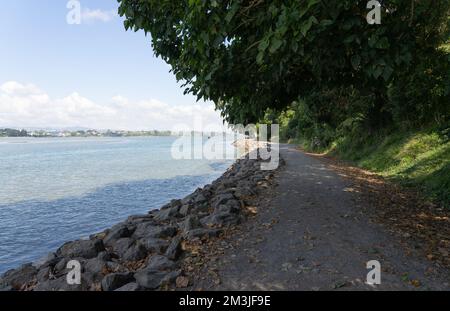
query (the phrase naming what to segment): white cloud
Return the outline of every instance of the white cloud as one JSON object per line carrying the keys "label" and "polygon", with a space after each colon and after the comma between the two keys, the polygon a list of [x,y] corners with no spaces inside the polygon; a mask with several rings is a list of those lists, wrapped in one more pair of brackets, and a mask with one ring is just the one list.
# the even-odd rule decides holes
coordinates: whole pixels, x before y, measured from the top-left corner
{"label": "white cloud", "polygon": [[116,10],[112,10],[106,11],[99,9],[94,9],[94,10],[87,8],[86,8],[82,10],[81,17],[82,22],[91,23],[95,22],[97,21],[106,23],[107,22],[111,21],[117,16],[117,12]]}
{"label": "white cloud", "polygon": [[51,127],[57,128],[70,127],[85,127],[99,129],[152,130],[150,129],[169,130],[176,128],[185,128],[203,130],[212,126],[218,128],[223,124],[219,112],[215,111],[213,104],[171,105],[155,99],[132,101],[121,95],[114,96],[108,103],[97,103],[75,92],[63,98],[53,99],[46,93],[33,84],[22,84],[13,80],[0,85],[0,127],[40,127],[44,128]]}
{"label": "white cloud", "polygon": [[8,94],[18,94],[16,95],[23,94],[27,95],[30,94],[38,94],[42,92],[35,85],[31,84],[23,85],[17,82],[13,81],[9,81],[0,86],[0,90],[5,93]]}

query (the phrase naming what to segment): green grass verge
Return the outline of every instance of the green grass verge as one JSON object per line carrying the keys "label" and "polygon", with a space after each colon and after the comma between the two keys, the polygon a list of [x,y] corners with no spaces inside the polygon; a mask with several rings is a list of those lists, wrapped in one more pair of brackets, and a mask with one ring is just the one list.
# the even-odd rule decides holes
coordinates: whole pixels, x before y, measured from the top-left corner
{"label": "green grass verge", "polygon": [[[418,188],[426,197],[439,202],[450,209],[450,144],[448,133],[444,133],[437,130],[423,130],[414,132],[404,132],[400,131],[381,134],[374,136],[362,136],[356,139],[342,138],[334,142],[326,152],[339,158],[350,162],[360,167],[377,173],[390,180],[401,183],[403,185]],[[297,140],[303,146],[308,146]]]}

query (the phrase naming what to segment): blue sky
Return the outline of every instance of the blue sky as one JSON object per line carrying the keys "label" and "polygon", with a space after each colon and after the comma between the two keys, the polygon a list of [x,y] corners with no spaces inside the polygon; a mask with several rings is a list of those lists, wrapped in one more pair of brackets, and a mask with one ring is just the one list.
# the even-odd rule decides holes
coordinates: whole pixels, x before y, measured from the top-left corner
{"label": "blue sky", "polygon": [[0,126],[30,127],[49,126],[47,127],[80,126],[100,128],[121,128],[132,129],[145,128],[170,129],[174,122],[191,121],[195,115],[202,115],[205,123],[221,123],[218,113],[213,111],[211,103],[194,104],[197,100],[192,96],[183,94],[183,90],[169,71],[169,66],[153,55],[149,38],[142,32],[125,31],[122,19],[116,15],[118,4],[116,0],[80,0],[82,11],[82,20],[80,25],[71,25],[66,22],[68,0],[1,0],[0,20]]}

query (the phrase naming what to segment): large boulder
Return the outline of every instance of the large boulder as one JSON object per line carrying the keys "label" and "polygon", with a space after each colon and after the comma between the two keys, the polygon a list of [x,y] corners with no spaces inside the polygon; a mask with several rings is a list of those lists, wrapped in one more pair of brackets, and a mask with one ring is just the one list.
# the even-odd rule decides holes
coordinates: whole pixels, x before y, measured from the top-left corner
{"label": "large boulder", "polygon": [[205,237],[208,238],[217,237],[223,232],[221,229],[213,228],[198,228],[200,229],[195,229],[190,231],[185,234],[184,235],[185,238],[189,240],[194,240],[192,239],[200,238],[200,239]]}
{"label": "large boulder", "polygon": [[129,224],[136,225],[142,223],[149,222],[153,222],[153,216],[151,215],[132,215],[127,218],[126,223]]}
{"label": "large boulder", "polygon": [[150,224],[144,223],[138,225],[135,232],[134,231],[133,237],[138,238],[136,239],[143,238],[163,238],[163,239],[172,237],[176,235],[177,231],[177,227],[168,225],[169,226],[157,226]]}
{"label": "large boulder", "polygon": [[144,238],[137,241],[146,248],[147,252],[151,253],[162,254],[166,251],[170,243],[166,240],[157,238]]}
{"label": "large boulder", "polygon": [[181,206],[174,206],[176,207],[171,207],[166,209],[162,209],[153,213],[154,219],[158,221],[167,221],[178,217],[182,215],[179,212]]}
{"label": "large boulder", "polygon": [[166,251],[165,256],[172,260],[178,260],[182,253],[182,244],[181,246],[182,241],[181,237],[177,237],[175,238],[174,238]]}
{"label": "large boulder", "polygon": [[186,204],[182,205],[182,206],[179,211],[179,214],[183,217],[187,216],[191,211],[193,209],[193,205],[189,204]]}
{"label": "large boulder", "polygon": [[176,266],[176,263],[173,261],[164,256],[158,255],[154,255],[156,256],[151,257],[147,265],[146,269],[150,270],[161,271],[173,270]]}
{"label": "large boulder", "polygon": [[29,283],[34,279],[38,272],[38,270],[31,264],[26,264],[17,269],[7,271],[0,280],[0,287],[5,287],[10,286],[14,289],[19,290],[25,285]]}
{"label": "large boulder", "polygon": [[132,282],[131,282],[115,290],[116,291],[122,291],[127,292],[140,291],[141,289],[141,288],[138,283]]}
{"label": "large boulder", "polygon": [[94,281],[100,281],[104,276],[104,272],[108,267],[108,266],[107,262],[97,257],[98,258],[93,258],[86,261],[84,265],[84,273],[86,274],[90,274],[90,278]]}
{"label": "large boulder", "polygon": [[215,207],[214,212],[219,213],[239,213],[239,212],[241,208],[241,204],[239,201],[232,199],[234,200],[230,200],[223,204],[217,205]]}
{"label": "large boulder", "polygon": [[59,261],[60,260],[55,253],[49,253],[48,255],[35,263],[33,264],[39,269],[47,267],[54,267]]}
{"label": "large boulder", "polygon": [[144,259],[147,255],[147,250],[144,245],[138,242],[137,242],[128,248],[128,249],[123,255],[122,260],[127,261],[138,261]]}
{"label": "large boulder", "polygon": [[62,276],[56,279],[53,279],[38,283],[34,289],[34,291],[86,291],[90,289],[91,283],[85,277],[83,273],[82,275],[81,284],[74,284],[72,285],[67,283],[67,276]]}
{"label": "large boulder", "polygon": [[94,240],[80,240],[72,242],[68,242],[58,249],[56,253],[60,257],[75,258],[79,257],[88,259],[96,257],[98,253],[105,250],[104,245],[102,241],[98,239]]}
{"label": "large boulder", "polygon": [[103,241],[106,246],[110,246],[118,240],[122,238],[130,237],[133,234],[134,230],[125,224],[121,224],[113,227],[106,236],[103,240]]}
{"label": "large boulder", "polygon": [[133,281],[134,281],[133,273],[129,272],[125,272],[127,273],[113,273],[108,275],[104,277],[101,283],[102,290],[105,291],[113,291]]}
{"label": "large boulder", "polygon": [[120,258],[122,258],[128,250],[133,244],[134,243],[134,239],[130,238],[122,238],[118,240],[117,240],[115,244],[113,245],[113,249],[115,253]]}
{"label": "large boulder", "polygon": [[39,270],[36,276],[36,280],[39,282],[43,282],[49,280],[52,274],[53,273],[51,268],[49,267],[44,267],[40,269]]}
{"label": "large boulder", "polygon": [[176,207],[180,207],[182,205],[182,201],[180,200],[172,200],[171,202],[163,206],[161,209],[162,210],[168,209]]}
{"label": "large boulder", "polygon": [[195,229],[203,227],[200,221],[197,216],[190,215],[184,220],[180,227],[183,232],[187,232],[192,230]]}
{"label": "large boulder", "polygon": [[138,284],[144,288],[153,290],[158,288],[166,282],[168,276],[170,276],[170,272],[167,272],[149,269],[145,268],[147,269],[138,270],[140,271],[136,272],[134,276]]}
{"label": "large boulder", "polygon": [[215,209],[217,206],[225,204],[229,201],[231,200],[235,200],[235,196],[230,192],[226,192],[215,196],[212,201],[212,207]]}
{"label": "large boulder", "polygon": [[219,211],[221,212],[216,212],[207,217],[203,218],[201,221],[203,224],[209,227],[219,226],[220,227],[226,227],[239,224],[242,220],[242,218],[239,214],[228,211]]}

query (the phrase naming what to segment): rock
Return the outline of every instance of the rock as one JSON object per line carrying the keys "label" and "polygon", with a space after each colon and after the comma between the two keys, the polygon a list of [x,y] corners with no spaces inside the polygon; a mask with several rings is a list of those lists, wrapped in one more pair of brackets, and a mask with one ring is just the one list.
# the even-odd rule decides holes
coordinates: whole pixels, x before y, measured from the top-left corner
{"label": "rock", "polygon": [[121,259],[132,245],[133,245],[134,241],[132,238],[122,238],[118,240],[117,241],[113,247],[114,252],[115,252]]}
{"label": "rock", "polygon": [[166,226],[162,227],[159,227],[152,231],[149,235],[150,237],[161,238],[170,238],[176,235],[178,230],[177,231],[177,227],[173,226]]}
{"label": "rock", "polygon": [[34,265],[39,269],[47,267],[53,267],[59,262],[60,258],[57,257],[55,253],[49,253],[46,257],[39,261],[35,264]]}
{"label": "rock", "polygon": [[106,261],[102,261],[104,260],[97,258],[93,258],[88,260],[87,260],[84,266],[84,269],[87,271],[94,272],[98,272],[103,270],[106,266]]}
{"label": "rock", "polygon": [[91,280],[92,282],[96,281],[100,281],[104,276],[104,271],[107,267],[107,262],[102,260],[98,258],[94,258],[86,261],[84,265],[84,271],[86,271],[82,274],[87,278]]}
{"label": "rock", "polygon": [[160,209],[163,210],[176,207],[181,207],[182,203],[182,201],[180,200],[172,200],[171,202],[165,205]]}
{"label": "rock", "polygon": [[199,204],[203,203],[207,201],[207,198],[201,193],[200,193],[194,197],[192,201],[193,201],[193,203],[197,205],[198,204]]}
{"label": "rock", "polygon": [[235,200],[230,200],[223,204],[216,206],[214,212],[217,213],[237,213],[240,211],[241,205],[239,201]]}
{"label": "rock", "polygon": [[66,276],[61,276],[61,277],[53,280],[49,280],[42,282],[38,283],[34,289],[34,291],[81,291],[85,290],[84,291],[88,290],[88,285],[83,278],[80,285],[76,284],[72,285],[67,284],[67,280]]}
{"label": "rock", "polygon": [[213,198],[213,202],[212,206],[214,209],[218,206],[226,203],[231,200],[235,200],[235,198],[233,194],[228,192],[229,193],[224,193],[220,194]]}
{"label": "rock", "polygon": [[207,217],[201,220],[204,225],[211,226],[221,226],[221,227],[239,224],[242,220],[240,216],[239,215],[235,213],[225,212],[216,212],[218,213],[214,213]]}
{"label": "rock", "polygon": [[129,216],[126,221],[129,224],[137,225],[138,224],[149,222],[153,222],[153,216],[149,215],[132,215],[134,216]]}
{"label": "rock", "polygon": [[147,251],[143,244],[137,243],[136,243],[130,247],[125,253],[122,258],[123,260],[128,261],[138,261],[145,258],[147,255]]}
{"label": "rock", "polygon": [[7,271],[2,277],[0,285],[5,287],[10,286],[14,289],[19,290],[23,286],[27,284],[33,280],[39,271],[31,263],[29,264],[22,265],[19,269]]}
{"label": "rock", "polygon": [[173,271],[167,274],[164,278],[161,283],[161,286],[167,286],[172,284],[175,283],[177,278],[181,275],[181,271],[179,270],[175,271]]}
{"label": "rock", "polygon": [[191,194],[187,196],[181,200],[181,205],[189,204],[193,203],[193,200],[195,196],[199,193],[199,189],[198,189]]}
{"label": "rock", "polygon": [[160,211],[156,211],[153,215],[155,220],[162,221],[167,221],[174,218],[181,216],[179,213],[180,207],[181,206],[176,206],[174,207],[169,208],[165,209],[161,209]]}
{"label": "rock", "polygon": [[198,217],[194,216],[190,215],[192,216],[188,216],[182,224],[181,226],[181,230],[185,232],[186,232],[190,231],[194,229],[201,228],[202,226],[201,222],[199,221]]}
{"label": "rock", "polygon": [[213,190],[214,192],[214,186],[211,184],[206,185],[203,189],[203,194],[209,199],[212,195]]}
{"label": "rock", "polygon": [[56,252],[59,257],[63,257],[74,258],[79,257],[89,259],[97,256],[99,252],[104,251],[105,249],[102,240],[77,240],[79,241],[69,242],[65,244],[61,247]]}
{"label": "rock", "polygon": [[137,241],[146,248],[147,252],[152,253],[163,254],[167,249],[169,245],[169,242],[165,240],[162,239],[152,238],[147,239],[144,238]]}
{"label": "rock", "polygon": [[247,183],[240,183],[236,189],[234,193],[236,197],[240,198],[244,198],[252,196],[256,194]]}
{"label": "rock", "polygon": [[165,272],[148,269],[144,269],[139,271],[134,275],[134,276],[138,284],[146,289],[156,289],[161,286],[164,282],[165,278],[167,277],[169,273]]}
{"label": "rock", "polygon": [[201,228],[199,229],[195,229],[188,232],[184,235],[187,239],[191,240],[197,238],[201,238],[205,237],[209,238],[214,237],[218,237],[222,232],[222,230],[221,229],[205,228]]}
{"label": "rock", "polygon": [[128,226],[121,224],[122,225],[113,227],[103,240],[104,244],[108,246],[110,246],[114,243],[121,238],[131,237],[133,230],[129,230]]}
{"label": "rock", "polygon": [[83,273],[84,269],[84,266],[87,260],[83,258],[77,257],[75,258],[61,258],[61,260],[57,263],[53,269],[53,273],[56,277],[60,277],[65,276],[68,272],[67,266],[68,262],[72,260],[76,260],[80,263],[82,271]]}
{"label": "rock", "polygon": [[109,271],[117,272],[124,269],[124,267],[120,264],[116,262],[112,261],[108,261],[107,263],[106,261],[106,267],[108,270]]}
{"label": "rock", "polygon": [[176,260],[181,256],[182,252],[181,244],[182,240],[180,237],[176,237],[178,238],[174,238],[168,248],[165,254],[166,257],[172,260]]}
{"label": "rock", "polygon": [[174,226],[157,226],[150,224],[148,224],[144,223],[137,226],[137,228],[133,236],[136,238],[169,238],[174,236],[177,232],[177,228]]}
{"label": "rock", "polygon": [[67,263],[71,260],[68,258],[63,258],[58,261],[58,262],[54,267],[55,272],[58,273],[66,270]]}
{"label": "rock", "polygon": [[102,290],[105,291],[113,291],[133,281],[134,280],[133,275],[133,273],[129,272],[125,273],[113,273],[108,275],[104,277],[101,283]]}
{"label": "rock", "polygon": [[185,288],[189,286],[189,282],[190,282],[188,278],[184,276],[179,276],[176,280],[176,287],[179,288]]}
{"label": "rock", "polygon": [[210,208],[208,204],[207,203],[203,203],[201,204],[195,205],[191,210],[190,214],[195,214],[199,215],[203,213],[208,213]]}
{"label": "rock", "polygon": [[50,271],[53,270],[49,267],[42,267],[38,272],[36,278],[38,282],[43,282],[49,280],[49,278],[52,272]]}
{"label": "rock", "polygon": [[111,253],[104,251],[98,254],[97,258],[102,261],[110,261],[112,258],[113,257]]}
{"label": "rock", "polygon": [[115,290],[116,291],[123,291],[127,292],[140,291],[141,289],[141,288],[138,283],[133,282],[131,283],[129,283]]}
{"label": "rock", "polygon": [[188,204],[183,205],[180,209],[179,212],[181,216],[187,216],[190,212],[192,208],[192,205]]}
{"label": "rock", "polygon": [[176,265],[174,261],[171,260],[164,256],[158,255],[151,257],[146,268],[146,269],[151,270],[159,271],[172,270],[174,269]]}

